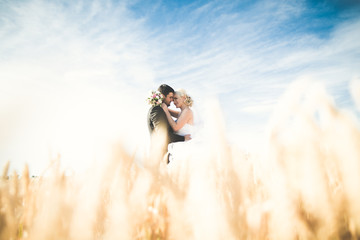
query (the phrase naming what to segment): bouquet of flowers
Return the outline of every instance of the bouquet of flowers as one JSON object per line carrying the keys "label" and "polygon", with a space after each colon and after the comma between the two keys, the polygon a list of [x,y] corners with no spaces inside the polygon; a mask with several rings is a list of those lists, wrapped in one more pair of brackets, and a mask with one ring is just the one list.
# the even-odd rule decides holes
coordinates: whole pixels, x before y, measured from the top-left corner
{"label": "bouquet of flowers", "polygon": [[151,93],[149,97],[148,96],[147,101],[150,105],[155,106],[159,106],[161,105],[163,101],[164,95],[162,94],[158,91],[151,91]]}

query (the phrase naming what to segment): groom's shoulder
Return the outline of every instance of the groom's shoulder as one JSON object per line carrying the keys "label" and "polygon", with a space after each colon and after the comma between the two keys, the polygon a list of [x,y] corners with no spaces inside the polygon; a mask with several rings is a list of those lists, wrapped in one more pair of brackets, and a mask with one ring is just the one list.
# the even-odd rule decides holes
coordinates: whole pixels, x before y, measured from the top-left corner
{"label": "groom's shoulder", "polygon": [[161,106],[153,106],[152,109],[157,110],[162,110]]}
{"label": "groom's shoulder", "polygon": [[149,113],[155,113],[163,111],[163,109],[159,106],[153,106],[149,109]]}

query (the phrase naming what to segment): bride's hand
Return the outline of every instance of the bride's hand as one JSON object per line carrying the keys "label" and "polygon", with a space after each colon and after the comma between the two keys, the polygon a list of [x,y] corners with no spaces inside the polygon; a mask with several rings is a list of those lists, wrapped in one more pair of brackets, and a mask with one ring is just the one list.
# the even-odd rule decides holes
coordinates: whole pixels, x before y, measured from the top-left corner
{"label": "bride's hand", "polygon": [[166,104],[164,103],[162,103],[161,106],[164,111],[168,111],[168,108]]}

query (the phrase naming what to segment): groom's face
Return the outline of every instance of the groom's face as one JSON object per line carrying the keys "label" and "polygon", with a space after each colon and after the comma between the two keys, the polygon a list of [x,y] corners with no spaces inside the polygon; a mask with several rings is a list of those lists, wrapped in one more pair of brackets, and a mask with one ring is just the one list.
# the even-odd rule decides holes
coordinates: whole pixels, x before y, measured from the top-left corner
{"label": "groom's face", "polygon": [[174,94],[175,93],[171,92],[165,97],[164,102],[167,106],[170,106],[170,104],[173,100],[173,96]]}

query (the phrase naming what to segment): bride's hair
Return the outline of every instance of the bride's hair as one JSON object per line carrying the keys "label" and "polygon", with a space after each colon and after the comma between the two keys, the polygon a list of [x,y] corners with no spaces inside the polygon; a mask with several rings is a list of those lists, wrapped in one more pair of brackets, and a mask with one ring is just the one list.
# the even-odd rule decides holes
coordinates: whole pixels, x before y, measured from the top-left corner
{"label": "bride's hair", "polygon": [[186,103],[184,104],[190,107],[192,106],[193,102],[192,98],[188,95],[184,89],[179,89],[175,91],[175,94],[179,95],[181,97],[185,97],[184,103]]}

